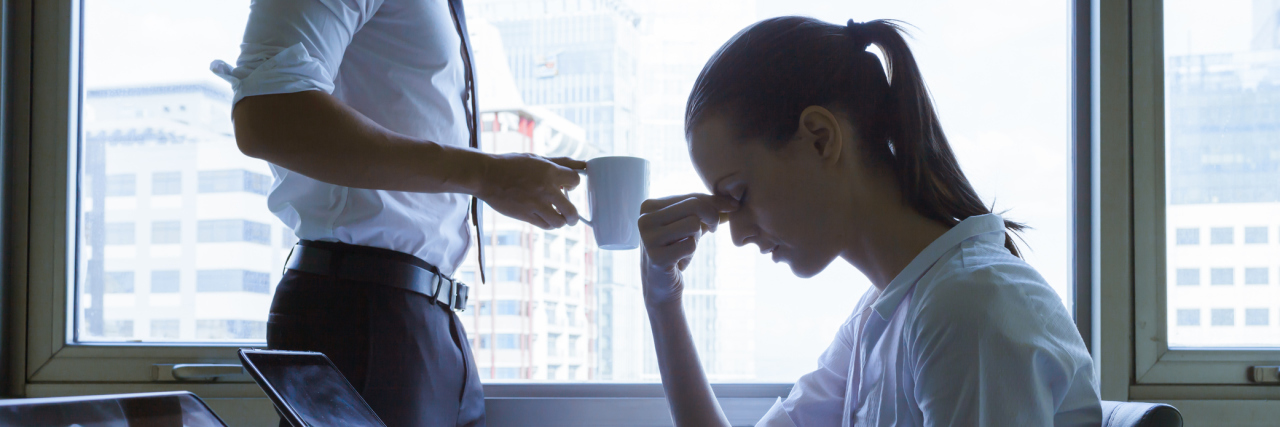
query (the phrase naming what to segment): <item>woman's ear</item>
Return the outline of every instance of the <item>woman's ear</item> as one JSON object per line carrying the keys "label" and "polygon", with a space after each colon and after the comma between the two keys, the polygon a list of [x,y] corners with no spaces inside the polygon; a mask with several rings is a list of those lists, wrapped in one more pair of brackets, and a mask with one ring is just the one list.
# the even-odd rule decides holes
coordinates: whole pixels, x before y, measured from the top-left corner
{"label": "woman's ear", "polygon": [[833,164],[839,160],[843,146],[843,137],[841,128],[834,114],[826,108],[821,106],[810,106],[801,112],[797,139],[804,144],[803,148],[810,150],[821,158],[824,163]]}

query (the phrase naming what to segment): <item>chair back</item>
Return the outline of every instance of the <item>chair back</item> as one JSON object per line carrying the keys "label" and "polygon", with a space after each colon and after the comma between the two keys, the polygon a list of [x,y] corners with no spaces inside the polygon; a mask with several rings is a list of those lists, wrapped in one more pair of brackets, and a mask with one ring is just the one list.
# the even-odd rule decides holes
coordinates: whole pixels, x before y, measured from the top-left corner
{"label": "chair back", "polygon": [[1176,408],[1166,404],[1139,402],[1102,401],[1103,427],[1179,427],[1183,425],[1181,414]]}

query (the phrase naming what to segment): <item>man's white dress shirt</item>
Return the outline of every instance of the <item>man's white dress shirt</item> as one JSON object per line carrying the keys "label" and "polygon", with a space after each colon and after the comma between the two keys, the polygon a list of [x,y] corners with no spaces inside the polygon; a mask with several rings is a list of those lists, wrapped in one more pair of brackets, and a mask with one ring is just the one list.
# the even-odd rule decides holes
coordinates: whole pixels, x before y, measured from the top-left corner
{"label": "man's white dress shirt", "polygon": [[867,291],[828,349],[819,358],[818,369],[800,378],[787,398],[776,403],[756,426],[780,427],[809,426],[1095,426],[1101,423],[1100,398],[1090,355],[1060,298],[1034,269],[1003,247],[1005,231],[1001,216],[990,214],[965,219],[922,251],[882,292],[874,287]]}
{"label": "man's white dress shirt", "polygon": [[[466,89],[460,39],[446,0],[254,0],[235,69],[220,60],[211,65],[212,70],[233,85],[235,103],[248,96],[319,90],[329,93],[382,126],[397,133],[442,144],[465,147],[470,144],[464,99]],[[268,197],[268,208],[302,239],[340,242],[395,250],[416,256],[438,267],[442,273],[450,276],[465,257],[471,239],[467,220],[469,196],[453,193],[416,193],[349,188],[321,182],[272,164],[275,183]]]}

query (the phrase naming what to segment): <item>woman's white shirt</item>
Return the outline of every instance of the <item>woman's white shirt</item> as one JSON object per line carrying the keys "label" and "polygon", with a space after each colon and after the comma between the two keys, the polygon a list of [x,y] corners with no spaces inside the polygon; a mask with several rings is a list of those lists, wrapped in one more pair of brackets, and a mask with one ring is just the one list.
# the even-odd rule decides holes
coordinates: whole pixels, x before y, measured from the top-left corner
{"label": "woman's white shirt", "polygon": [[967,218],[928,246],[882,291],[873,287],[867,291],[828,349],[819,358],[818,369],[798,379],[787,399],[778,401],[756,426],[776,427],[833,426],[867,426],[1042,425],[1071,426],[1100,425],[1101,413],[1098,385],[1089,353],[1060,298],[1034,269],[1004,248],[1004,226],[1002,217],[992,214]]}

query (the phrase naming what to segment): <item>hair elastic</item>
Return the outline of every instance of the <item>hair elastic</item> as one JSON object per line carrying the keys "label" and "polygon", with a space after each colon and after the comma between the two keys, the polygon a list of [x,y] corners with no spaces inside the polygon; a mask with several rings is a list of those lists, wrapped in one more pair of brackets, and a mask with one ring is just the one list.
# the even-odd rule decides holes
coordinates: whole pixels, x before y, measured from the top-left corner
{"label": "hair elastic", "polygon": [[865,23],[856,22],[852,19],[849,19],[845,28],[844,33],[853,40],[855,45],[859,48],[860,51],[865,51],[871,43],[866,34]]}

